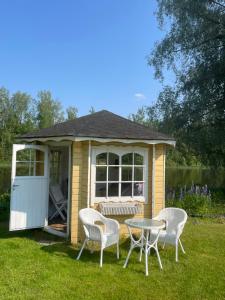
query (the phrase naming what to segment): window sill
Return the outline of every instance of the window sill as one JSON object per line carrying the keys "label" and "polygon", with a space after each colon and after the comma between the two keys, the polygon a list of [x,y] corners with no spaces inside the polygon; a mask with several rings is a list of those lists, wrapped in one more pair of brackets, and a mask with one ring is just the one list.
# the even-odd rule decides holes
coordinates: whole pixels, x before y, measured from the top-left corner
{"label": "window sill", "polygon": [[136,202],[147,203],[145,197],[114,197],[107,197],[109,198],[101,197],[97,197],[93,199],[92,200],[92,204],[101,203],[110,203],[108,202],[115,203],[121,203],[132,202]]}
{"label": "window sill", "polygon": [[137,202],[116,203],[110,202],[103,202],[105,203],[100,203],[99,206],[100,212],[104,215],[134,215],[142,213],[142,205],[137,203]]}

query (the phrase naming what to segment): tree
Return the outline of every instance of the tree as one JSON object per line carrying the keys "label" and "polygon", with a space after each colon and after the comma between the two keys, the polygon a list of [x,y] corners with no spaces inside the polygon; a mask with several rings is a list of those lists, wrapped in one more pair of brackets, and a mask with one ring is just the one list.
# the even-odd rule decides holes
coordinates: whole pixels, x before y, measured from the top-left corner
{"label": "tree", "polygon": [[35,115],[34,102],[30,95],[21,92],[17,92],[11,96],[10,95],[9,91],[2,87],[0,90],[0,160],[7,160],[11,157],[11,153],[12,145],[16,136],[25,133],[34,129],[35,127]]}
{"label": "tree", "polygon": [[57,123],[63,122],[64,120],[64,113],[62,109],[62,106],[60,102],[52,98],[51,92],[47,91],[41,91],[38,93],[37,108],[37,119],[38,127],[40,128],[44,128],[49,127]]}
{"label": "tree", "polygon": [[[156,78],[163,80],[163,73],[166,68],[170,68],[175,72],[176,78],[176,83],[174,88],[174,92],[179,99],[179,103],[170,103],[171,112],[175,121],[171,123],[171,118],[167,119],[167,123],[166,127],[173,126],[173,131],[178,130],[180,139],[199,156],[205,164],[220,165],[225,165],[225,53],[225,1],[219,0],[191,0],[158,0],[158,20],[162,29],[166,23],[169,29],[162,41],[158,42],[153,50],[149,59],[149,64],[154,66]],[[163,105],[166,105],[164,111],[167,111],[170,99],[167,96],[167,101],[163,101]]]}
{"label": "tree", "polygon": [[92,105],[91,108],[89,110],[89,114],[92,114],[96,112],[96,111]]}
{"label": "tree", "polygon": [[71,107],[68,107],[66,111],[67,111],[67,120],[72,120],[77,118],[78,113],[78,109],[75,107],[69,106]]}

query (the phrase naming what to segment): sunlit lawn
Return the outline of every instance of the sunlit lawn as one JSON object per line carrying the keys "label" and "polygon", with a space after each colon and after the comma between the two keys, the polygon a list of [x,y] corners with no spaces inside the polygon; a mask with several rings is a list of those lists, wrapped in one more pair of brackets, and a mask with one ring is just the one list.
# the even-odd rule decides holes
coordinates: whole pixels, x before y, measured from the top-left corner
{"label": "sunlit lawn", "polygon": [[[117,262],[114,247],[105,250],[103,268],[99,269],[99,251],[91,254],[88,250],[84,251],[80,261],[74,260],[79,250],[47,234],[37,230],[28,232],[8,233],[5,222],[0,223],[0,299],[123,299],[225,299],[225,225],[214,221],[190,219],[183,234],[183,241],[187,254],[180,253],[180,262],[175,264],[174,253],[174,248],[168,247],[164,250],[160,249],[161,258],[164,267],[163,272],[159,270],[155,254],[149,257],[150,269],[150,277],[145,277],[144,272],[144,262],[139,264],[137,251],[133,253],[126,270],[122,268],[129,246],[129,241],[121,241],[121,259]],[[47,241],[56,240],[58,244],[46,246],[41,245],[38,241]]]}

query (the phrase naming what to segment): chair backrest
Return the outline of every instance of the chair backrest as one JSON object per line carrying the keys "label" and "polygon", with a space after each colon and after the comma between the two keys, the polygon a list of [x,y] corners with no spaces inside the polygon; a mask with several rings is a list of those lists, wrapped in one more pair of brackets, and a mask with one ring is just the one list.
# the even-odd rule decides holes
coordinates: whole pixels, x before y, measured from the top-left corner
{"label": "chair backrest", "polygon": [[63,200],[64,200],[64,195],[63,197],[62,191],[59,184],[53,184],[55,185],[50,185],[50,194],[52,198],[52,200],[56,202],[57,203],[58,203]]}
{"label": "chair backrest", "polygon": [[84,208],[79,211],[79,216],[83,224],[84,229],[86,237],[87,237],[93,240],[97,240],[97,241],[101,240],[101,236],[99,231],[97,227],[96,229],[96,226],[91,226],[94,225],[95,223],[95,222],[99,221],[103,222],[103,215],[99,212],[91,208]]}
{"label": "chair backrest", "polygon": [[96,210],[95,210],[91,208],[84,208],[79,211],[79,216],[83,224],[87,223],[92,224],[93,224],[97,221],[102,221],[102,214]]}
{"label": "chair backrest", "polygon": [[[165,220],[167,224],[167,225],[166,229],[167,233],[178,233],[179,235],[181,234],[184,226],[187,220],[187,214],[185,211],[185,210],[178,208],[171,207],[169,208],[165,208],[161,210],[158,216],[161,219]],[[180,225],[179,230],[180,228],[179,232],[177,232],[178,226],[179,225]]]}

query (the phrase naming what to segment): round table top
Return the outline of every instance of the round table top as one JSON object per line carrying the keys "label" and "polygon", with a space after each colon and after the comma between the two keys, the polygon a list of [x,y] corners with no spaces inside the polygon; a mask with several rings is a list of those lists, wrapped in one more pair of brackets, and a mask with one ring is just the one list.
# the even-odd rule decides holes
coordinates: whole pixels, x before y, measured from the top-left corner
{"label": "round table top", "polygon": [[130,227],[138,228],[143,229],[149,230],[156,229],[158,229],[157,230],[165,228],[165,223],[164,221],[160,221],[152,219],[144,218],[135,218],[131,219],[126,219],[124,223]]}

